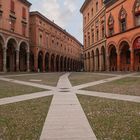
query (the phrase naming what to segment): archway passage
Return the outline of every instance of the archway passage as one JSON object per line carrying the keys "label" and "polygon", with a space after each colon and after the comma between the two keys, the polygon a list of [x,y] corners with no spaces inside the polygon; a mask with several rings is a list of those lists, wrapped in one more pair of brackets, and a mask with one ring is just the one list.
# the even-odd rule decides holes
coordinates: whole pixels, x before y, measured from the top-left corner
{"label": "archway passage", "polygon": [[52,53],[51,58],[51,72],[54,72],[55,70],[55,61],[54,63],[55,59],[55,57]]}
{"label": "archway passage", "polygon": [[65,70],[63,68],[64,64],[63,61],[63,57],[61,55],[60,60],[60,70],[61,72]]}
{"label": "archway passage", "polygon": [[112,71],[117,71],[117,54],[116,47],[113,45],[112,44],[109,48],[109,53],[110,51],[109,56],[109,70]]}
{"label": "archway passage", "polygon": [[8,72],[9,70],[9,72],[12,71],[16,71],[16,52],[17,44],[15,40],[14,39],[10,39],[7,44],[7,62],[6,67]]}
{"label": "archway passage", "polygon": [[43,53],[40,51],[38,54],[38,71],[43,72]]}
{"label": "archway passage", "polygon": [[49,53],[46,53],[45,58],[45,71],[48,72],[49,72],[49,68],[50,70],[49,65]]}
{"label": "archway passage", "polygon": [[99,71],[100,69],[100,64],[99,53],[99,49],[96,49],[96,71]]}
{"label": "archway passage", "polygon": [[106,67],[106,60],[105,62],[106,58],[105,53],[105,48],[106,47],[102,46],[101,51],[101,57],[102,61],[101,59],[102,66],[100,67],[102,67],[102,71],[105,71]]}
{"label": "archway passage", "polygon": [[56,56],[56,71],[59,72],[59,65],[60,67],[59,62],[59,56]]}
{"label": "archway passage", "polygon": [[0,71],[3,71],[3,47],[1,43],[0,44]]}
{"label": "archway passage", "polygon": [[64,71],[67,71],[67,58],[65,56],[64,61]]}
{"label": "archway passage", "polygon": [[[92,51],[92,56],[91,59],[92,59],[91,64],[92,65],[92,71],[95,71],[95,59],[94,59],[94,51]],[[81,64],[81,65],[83,65]],[[81,67],[82,67],[82,66]]]}
{"label": "archway passage", "polygon": [[133,50],[134,54],[134,70],[136,71],[140,71],[140,37],[137,37],[134,42],[133,45],[133,46],[134,52]]}
{"label": "archway passage", "polygon": [[20,47],[19,56],[19,70],[22,71],[27,71],[27,47],[26,43],[22,42],[24,43],[21,43]]}
{"label": "archway passage", "polygon": [[33,71],[34,71],[34,55],[32,51],[30,51],[30,70]]}
{"label": "archway passage", "polygon": [[123,41],[120,45],[120,62],[121,60],[120,66],[120,70],[123,71],[130,71],[131,67],[131,64],[130,61],[131,63],[130,58],[130,54],[131,56],[129,44],[127,42]]}

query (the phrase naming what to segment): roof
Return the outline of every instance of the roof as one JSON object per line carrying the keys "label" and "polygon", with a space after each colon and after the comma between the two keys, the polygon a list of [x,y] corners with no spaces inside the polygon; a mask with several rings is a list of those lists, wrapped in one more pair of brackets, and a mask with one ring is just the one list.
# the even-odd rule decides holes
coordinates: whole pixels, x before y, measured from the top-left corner
{"label": "roof", "polygon": [[82,6],[80,10],[81,14],[83,12],[85,8],[91,0],[85,0],[85,1]]}
{"label": "roof", "polygon": [[53,22],[45,16],[39,12],[37,11],[32,11],[31,13],[30,11],[30,16],[38,16],[47,22],[51,25],[53,26],[62,32],[70,37],[74,40],[81,46],[83,46],[75,37],[70,34],[64,29],[59,26]]}
{"label": "roof", "polygon": [[25,0],[20,0],[20,1],[30,7],[32,5],[29,1]]}

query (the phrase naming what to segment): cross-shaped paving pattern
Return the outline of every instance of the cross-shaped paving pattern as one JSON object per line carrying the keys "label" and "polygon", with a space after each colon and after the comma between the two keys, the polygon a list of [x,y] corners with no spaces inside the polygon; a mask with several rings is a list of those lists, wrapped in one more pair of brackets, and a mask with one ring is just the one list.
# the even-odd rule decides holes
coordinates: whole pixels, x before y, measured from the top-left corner
{"label": "cross-shaped paving pattern", "polygon": [[82,108],[77,98],[76,94],[95,96],[113,99],[129,101],[138,102],[140,102],[140,97],[138,96],[121,95],[108,93],[95,92],[91,91],[80,90],[80,89],[94,85],[94,86],[99,84],[104,83],[123,78],[128,76],[132,76],[134,74],[120,75],[119,75],[115,77],[88,83],[72,87],[72,86],[68,78],[69,74],[71,73],[66,73],[60,77],[56,87],[49,86],[45,85],[37,84],[29,82],[25,82],[17,80],[13,80],[5,77],[0,77],[0,80],[7,81],[24,85],[29,85],[35,87],[39,87],[45,89],[49,89],[49,91],[45,91],[26,95],[17,96],[0,99],[0,105],[2,105],[27,100],[53,95],[53,99],[43,128],[42,133],[40,137],[40,140],[96,140],[96,137],[90,126]]}

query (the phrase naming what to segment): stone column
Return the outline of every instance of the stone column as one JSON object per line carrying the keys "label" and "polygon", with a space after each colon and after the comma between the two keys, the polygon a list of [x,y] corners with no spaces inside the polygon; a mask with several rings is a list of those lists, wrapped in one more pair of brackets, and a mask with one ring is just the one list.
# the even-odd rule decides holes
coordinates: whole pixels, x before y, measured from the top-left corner
{"label": "stone column", "polygon": [[16,70],[18,73],[19,69],[19,50],[16,50]]}
{"label": "stone column", "polygon": [[133,73],[134,69],[134,51],[135,50],[131,49],[131,61],[130,59],[131,63],[131,70]]}
{"label": "stone column", "polygon": [[99,63],[100,67],[99,65],[99,71],[103,71],[103,54],[101,54],[103,53],[99,54]]}
{"label": "stone column", "polygon": [[3,51],[3,72],[7,72],[6,64],[7,62],[7,51],[6,53],[7,50],[4,46]]}
{"label": "stone column", "polygon": [[28,50],[27,55],[27,72],[30,72],[30,52]]}
{"label": "stone column", "polygon": [[117,55],[117,71],[120,71],[120,61],[121,55],[120,57],[120,52],[118,52]]}
{"label": "stone column", "polygon": [[90,70],[92,73],[93,69],[93,57],[91,55],[90,60]]}

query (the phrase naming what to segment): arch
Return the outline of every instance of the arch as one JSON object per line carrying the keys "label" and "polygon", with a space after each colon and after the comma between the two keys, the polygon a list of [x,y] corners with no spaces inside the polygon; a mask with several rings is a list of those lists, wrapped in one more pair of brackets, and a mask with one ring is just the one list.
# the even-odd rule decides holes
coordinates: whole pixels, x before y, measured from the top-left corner
{"label": "arch", "polygon": [[20,59],[18,58],[16,58],[16,50],[18,50],[18,44],[16,39],[9,37],[7,40],[6,46],[7,50],[7,57],[6,55],[7,59],[6,65],[7,71],[16,71],[17,68],[16,63],[16,59]]}
{"label": "arch", "polygon": [[64,63],[63,56],[61,56],[60,59],[60,70],[61,72],[64,71]]}
{"label": "arch", "polygon": [[9,36],[11,37],[8,37],[5,44],[6,44],[6,47],[8,50],[7,46],[8,48],[8,43],[11,42],[13,42],[14,48],[17,50],[19,50],[18,46],[18,42],[16,38]]}
{"label": "arch", "polygon": [[109,55],[109,70],[112,71],[117,71],[117,52],[116,48],[113,44],[111,45],[110,45],[108,49]]}
{"label": "arch", "polygon": [[57,55],[56,58],[56,71],[59,72],[60,71],[60,67],[59,62],[60,64],[59,55]]}
{"label": "arch", "polygon": [[92,64],[90,64],[94,66],[93,67],[92,71],[95,71],[95,56],[94,58],[95,54],[94,56],[94,51],[93,49],[91,53],[92,59]]}
{"label": "arch", "polygon": [[39,51],[38,56],[38,70],[39,72],[43,72],[43,52],[41,51]]}
{"label": "arch", "polygon": [[47,73],[50,69],[50,65],[49,64],[50,60],[50,56],[48,52],[46,52],[45,57],[45,70]]}
{"label": "arch", "polygon": [[91,66],[90,63],[90,52],[88,52],[87,55],[87,69],[88,67],[87,71],[90,71]]}
{"label": "arch", "polygon": [[3,37],[0,33],[0,71],[3,71],[3,51],[5,42]]}
{"label": "arch", "polygon": [[101,48],[101,59],[102,67],[102,71],[105,71],[106,67],[106,58],[105,47],[103,45]]}
{"label": "arch", "polygon": [[130,59],[131,61],[131,56],[130,58],[131,55],[129,43],[125,41],[122,41],[120,44],[119,48],[120,50],[119,49],[120,55],[120,59],[121,61],[120,66],[120,70],[125,71],[130,71],[131,66],[130,61],[131,63]]}
{"label": "arch", "polygon": [[19,52],[19,70],[22,71],[27,71],[27,56],[28,46],[26,42],[22,41],[21,43],[20,41]]}
{"label": "arch", "polygon": [[100,69],[100,62],[99,53],[99,49],[97,47],[96,52],[96,71],[99,71]]}
{"label": "arch", "polygon": [[126,38],[124,37],[120,39],[118,43],[118,53],[121,48],[122,41],[123,42],[127,42],[130,47],[131,45],[130,41]]}
{"label": "arch", "polygon": [[30,52],[30,70],[33,71],[34,71],[34,54],[31,50]]}
{"label": "arch", "polygon": [[131,49],[132,53],[134,53],[134,61],[133,59],[134,63],[134,67],[133,70],[138,71],[140,71],[140,36],[137,36],[137,39],[136,37],[133,43],[133,49]]}
{"label": "arch", "polygon": [[55,70],[55,55],[53,53],[51,56],[51,62],[50,60],[51,64],[51,72],[54,72]]}
{"label": "arch", "polygon": [[20,41],[18,47],[19,45],[19,50],[22,43],[23,44],[24,42],[26,49],[26,51],[29,52],[30,50],[29,43],[23,40]]}

